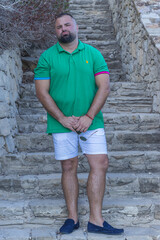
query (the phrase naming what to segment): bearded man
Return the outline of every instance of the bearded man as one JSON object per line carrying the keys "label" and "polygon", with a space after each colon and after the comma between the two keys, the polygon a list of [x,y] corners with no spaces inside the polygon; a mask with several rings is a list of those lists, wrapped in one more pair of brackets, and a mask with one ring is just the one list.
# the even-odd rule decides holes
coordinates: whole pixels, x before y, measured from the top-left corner
{"label": "bearded man", "polygon": [[79,144],[88,161],[90,168],[87,185],[87,192],[90,209],[90,213],[88,225],[88,232],[100,233],[117,235],[123,233],[125,230],[115,228],[108,224],[102,217],[102,204],[105,190],[106,174],[108,166],[107,146],[104,128],[104,123],[101,110],[110,92],[109,75],[109,71],[106,63],[101,53],[95,48],[87,44],[81,42],[78,38],[78,26],[73,16],[67,13],[62,13],[56,17],[55,25],[55,29],[58,42],[42,54],[35,70],[35,81],[37,97],[47,111],[47,133],[52,134],[53,138],[55,153],[55,159],[61,161],[62,173],[62,186],[66,202],[68,213],[68,218],[60,229],[60,233],[69,233],[79,228],[78,207],[78,180],[77,176],[78,158],[78,146]]}

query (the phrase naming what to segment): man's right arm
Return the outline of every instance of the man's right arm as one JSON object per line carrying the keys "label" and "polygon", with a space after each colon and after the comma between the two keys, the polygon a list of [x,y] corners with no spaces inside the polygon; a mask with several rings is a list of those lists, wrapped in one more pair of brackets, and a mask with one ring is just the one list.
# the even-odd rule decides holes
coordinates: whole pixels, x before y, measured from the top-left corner
{"label": "man's right arm", "polygon": [[49,114],[58,121],[65,127],[71,130],[71,131],[75,131],[73,127],[76,123],[75,119],[72,117],[66,117],[58,107],[52,97],[50,96],[49,91],[50,84],[50,80],[35,80],[36,92],[37,97],[44,107]]}

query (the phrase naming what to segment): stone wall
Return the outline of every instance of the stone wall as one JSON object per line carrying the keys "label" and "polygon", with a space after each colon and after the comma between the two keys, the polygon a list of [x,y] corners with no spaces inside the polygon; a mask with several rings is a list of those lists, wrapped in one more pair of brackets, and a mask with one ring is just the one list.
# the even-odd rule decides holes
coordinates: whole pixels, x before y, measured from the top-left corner
{"label": "stone wall", "polygon": [[22,79],[22,66],[20,52],[17,48],[16,50],[8,50],[4,51],[2,55],[0,55],[0,156],[7,153],[13,152],[15,149],[14,140],[14,136],[17,131],[16,115],[17,111],[16,105],[15,102],[17,100],[19,93],[19,84],[21,83]]}
{"label": "stone wall", "polygon": [[136,0],[127,1],[129,0],[109,0],[110,6],[112,13],[113,21],[117,37],[117,39],[120,44],[121,49],[122,65],[128,81],[138,82],[142,82],[147,83],[146,96],[153,96],[153,104],[152,111],[160,113],[160,59],[160,51],[156,45],[154,39],[143,23],[141,15],[142,7],[140,9],[137,4]]}
{"label": "stone wall", "polygon": [[160,0],[134,0],[137,8],[140,14],[140,17],[147,31],[152,38],[157,48],[160,50]]}

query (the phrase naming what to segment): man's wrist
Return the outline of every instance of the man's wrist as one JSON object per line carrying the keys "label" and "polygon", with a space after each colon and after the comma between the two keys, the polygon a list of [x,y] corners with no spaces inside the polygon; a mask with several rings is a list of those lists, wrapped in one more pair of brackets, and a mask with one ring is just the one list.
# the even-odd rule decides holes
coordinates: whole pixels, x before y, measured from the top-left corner
{"label": "man's wrist", "polygon": [[57,120],[62,124],[64,121],[64,119],[67,117],[64,115],[60,116],[59,117]]}
{"label": "man's wrist", "polygon": [[95,119],[93,118],[87,113],[86,116],[89,118],[93,121]]}

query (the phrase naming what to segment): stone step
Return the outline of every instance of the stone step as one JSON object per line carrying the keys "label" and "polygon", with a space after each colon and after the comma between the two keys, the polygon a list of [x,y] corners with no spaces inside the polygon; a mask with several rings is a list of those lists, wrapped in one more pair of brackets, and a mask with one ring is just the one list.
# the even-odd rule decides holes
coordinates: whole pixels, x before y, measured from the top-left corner
{"label": "stone step", "polygon": [[[107,50],[109,54],[110,51],[116,50],[117,48],[119,49],[117,42],[114,37],[114,39],[109,39],[111,40],[106,41],[106,39],[102,39],[92,40],[85,41],[85,43],[89,44],[96,47],[96,45],[98,49],[102,49],[100,48],[106,47],[106,52]],[[22,57],[22,62],[28,66],[33,64],[33,67],[30,68],[32,68],[36,66],[34,65],[38,63],[37,62],[40,56],[46,49],[35,49],[31,56],[26,56]],[[93,30],[90,28],[82,31],[82,29],[80,34],[93,34]],[[110,31],[110,26],[108,26],[107,27]],[[100,34],[101,32],[101,28],[99,28]],[[102,34],[107,34],[106,32]]]}
{"label": "stone step", "polygon": [[[82,14],[89,13],[87,14],[91,17],[96,15],[98,15],[99,12],[105,12],[107,16],[110,13],[112,12],[110,11],[106,11],[107,8],[109,10],[109,6],[108,2],[102,2],[104,3],[96,2],[93,3],[93,1],[89,3],[85,1],[85,4],[84,1],[81,2],[79,2],[79,4],[75,2],[72,3],[71,1],[70,6],[69,8],[71,13],[75,15],[73,16],[77,19],[82,18]],[[77,14],[79,13],[78,10],[80,11],[81,15]],[[95,12],[95,15],[94,14]]]}
{"label": "stone step", "polygon": [[[88,41],[88,44],[91,44],[91,42],[95,44],[96,44],[96,46],[100,48],[101,46],[106,47],[107,50],[107,47],[113,49],[118,49],[116,48],[120,49],[115,38],[112,40],[110,40],[106,41],[105,39],[101,40],[92,41]],[[42,53],[46,50],[45,48],[43,49],[33,49],[33,50],[30,54],[30,56],[24,56],[22,57],[22,61],[26,62],[27,63],[37,62],[37,61]],[[82,26],[84,29],[83,33],[92,33],[92,28],[88,26],[86,26],[86,23],[85,25],[83,20],[83,22],[84,25],[78,26],[81,28]],[[102,26],[97,30],[101,32],[104,28],[102,28]],[[105,33],[106,35],[106,30]],[[87,29],[85,28],[87,27]]]}
{"label": "stone step", "polygon": [[[84,27],[80,30],[79,35],[79,39],[83,42],[93,46],[94,47],[96,47],[99,51],[100,49],[102,54],[104,57],[104,53],[106,53],[110,54],[112,52],[117,50],[118,48],[119,47],[115,44],[109,44],[111,47],[111,49],[109,49],[105,48],[106,44],[104,46],[104,39],[107,42],[114,41],[115,39],[114,34],[113,36],[114,30],[114,28],[110,26],[106,27],[108,31],[109,32],[110,30],[110,33],[105,33],[104,32],[101,26],[95,26],[94,29],[85,29],[84,31]],[[97,40],[97,41],[101,41],[101,46],[97,46],[95,41]],[[96,32],[99,30],[99,33]]]}
{"label": "stone step", "polygon": [[32,227],[14,227],[0,228],[0,238],[3,240],[30,240],[34,239],[39,240],[88,240],[98,240],[96,239],[103,240],[109,239],[114,240],[154,240],[159,240],[159,235],[160,227],[159,225],[153,226],[146,228],[148,227],[139,228],[141,227],[126,227],[125,229],[125,233],[122,235],[118,236],[99,234],[88,233],[87,234],[86,229],[81,228],[68,235],[69,234],[60,235],[56,234],[58,229],[53,226],[52,227],[44,226],[44,224],[40,226],[36,225]]}
{"label": "stone step", "polygon": [[[109,114],[105,113],[103,114],[105,126],[108,132],[109,131],[123,131],[127,130],[134,131],[139,131],[156,130],[154,129],[160,130],[160,116],[159,114],[155,114],[149,113],[151,114],[141,113],[142,114],[136,113],[127,113],[129,114],[123,113],[107,113]],[[47,124],[47,114],[36,114],[34,115],[17,115],[17,117],[18,129],[19,133],[33,133],[31,132],[41,133],[46,132]]]}
{"label": "stone step", "polygon": [[[31,174],[33,175],[59,173],[61,173],[61,166],[60,161],[56,161],[54,157],[54,152],[38,152],[34,153],[25,153],[9,154],[0,158],[0,174],[5,176],[8,175],[18,175],[22,176]],[[160,158],[160,151],[134,151],[120,152],[108,152],[109,160],[109,167],[108,172],[113,173],[111,172],[117,173],[115,172],[124,173],[153,173],[160,172],[160,166],[159,162]],[[78,173],[82,173],[89,172],[89,166],[86,157],[80,153],[79,158]]]}
{"label": "stone step", "polygon": [[[110,72],[116,70],[114,71],[119,70],[120,72],[121,68],[121,64],[120,57],[119,58],[115,57],[113,59],[113,55],[114,57],[117,50],[115,49],[112,50],[106,50],[103,55],[105,60],[107,63],[108,67],[110,71]],[[24,73],[28,72],[28,71],[33,73],[35,68],[36,68],[38,61],[38,59],[35,63],[27,61],[25,62],[23,62],[23,71]],[[28,76],[30,78],[33,76],[30,76],[32,75]]]}
{"label": "stone step", "polygon": [[[88,41],[85,43],[90,44],[95,46],[99,49],[103,49],[107,50],[107,48],[111,48],[112,50],[117,49],[115,50],[120,49],[119,44],[118,46],[117,42],[115,38],[113,40],[109,40],[107,41],[103,39],[103,41],[101,40],[92,41]],[[37,62],[40,56],[46,49],[33,49],[33,50],[29,57],[23,57],[22,60],[23,61],[27,63],[33,63],[31,62],[35,63]],[[88,27],[87,28],[86,30],[84,29],[83,33],[87,33],[86,34],[90,32],[91,34],[92,32],[92,28]],[[99,30],[100,31],[102,31],[104,28],[100,27]],[[85,28],[87,26],[84,24],[84,26],[81,26]],[[106,35],[106,30],[105,33]],[[102,30],[100,29],[102,28]]]}
{"label": "stone step", "polygon": [[[94,24],[94,27],[92,28],[87,28],[87,26],[85,30],[86,23],[84,26],[82,25],[79,31],[79,38],[81,41],[88,40],[92,40],[96,41],[96,40],[100,41],[104,41],[105,40],[108,42],[112,40],[113,41],[115,41],[115,36],[111,33],[115,31],[114,30],[113,26],[107,25],[105,27],[106,31],[105,33],[101,25]],[[116,44],[114,45],[115,49],[117,48]]]}
{"label": "stone step", "polygon": [[108,56],[114,55],[115,57],[115,61],[112,63],[116,64],[116,60],[118,60],[119,66],[116,65],[117,69],[120,69],[121,71],[121,59],[119,49],[117,45],[114,41],[110,40],[108,42],[106,38],[106,42],[102,41],[103,40],[99,41],[97,40],[96,42],[92,37],[92,40],[88,39],[87,40],[83,39],[83,42],[88,44],[91,45],[96,48],[101,52],[105,59],[108,65],[110,72],[112,72],[114,68],[111,66],[112,58],[111,60]]}
{"label": "stone step", "polygon": [[[149,97],[150,93],[145,89],[147,88],[146,84],[139,83],[135,82],[114,82],[111,81],[110,85],[111,87],[111,91],[109,97],[118,96],[138,97],[142,96],[144,97],[148,97],[148,99],[150,99]],[[23,97],[28,96],[33,99],[36,93],[35,92],[35,83],[23,84],[25,83],[21,84],[21,90],[20,94],[21,98],[25,98]],[[37,100],[37,99],[38,98],[34,99]],[[29,100],[27,99],[26,99],[27,101]]]}
{"label": "stone step", "polygon": [[[105,4],[105,8],[109,8],[109,6],[108,2],[102,2],[104,3],[90,1],[90,2],[83,1],[79,2],[78,0],[78,2],[72,1],[74,2],[70,2],[70,8],[69,6],[70,11],[78,13],[78,9],[80,9],[80,12],[84,12],[89,11],[90,13],[91,9],[93,12],[93,9],[96,13],[95,9],[95,7],[97,11],[98,10],[101,8],[103,12],[104,10],[104,6]],[[107,13],[110,11],[104,11]],[[75,17],[76,19],[76,16]]]}
{"label": "stone step", "polygon": [[[77,18],[77,22],[79,29],[78,35],[80,36],[80,34],[85,33],[87,33],[87,29],[89,34],[95,33],[94,32],[96,28],[98,34],[101,33],[110,35],[111,38],[115,37],[114,38],[114,40],[116,40],[115,35],[112,34],[111,29],[113,30],[114,29],[112,21],[111,13],[106,15],[106,11],[102,12],[101,16],[98,14],[96,14],[90,18],[88,18],[88,12],[84,13],[85,12],[81,13],[82,12],[78,13],[84,15],[82,16]],[[107,31],[108,29],[109,27],[109,31]]]}
{"label": "stone step", "polygon": [[[136,150],[141,151],[147,151],[151,149],[157,151],[159,151],[160,138],[160,131],[155,130],[155,131],[150,130],[152,131],[143,132],[125,131],[106,132],[106,136],[108,144],[108,150],[111,151],[132,151],[136,149]],[[52,136],[49,135],[44,133],[31,133],[27,134],[18,134],[16,137],[15,141],[18,151],[23,152],[53,152],[54,149],[52,140]]]}
{"label": "stone step", "polygon": [[[77,9],[75,8],[72,12],[75,17],[76,21],[79,26],[80,29],[82,27],[80,26],[85,26],[85,22],[87,28],[93,28],[94,30],[95,25],[98,26],[102,26],[103,23],[104,27],[105,29],[105,26],[113,26],[112,23],[112,14],[109,10],[108,12],[103,10],[99,11],[95,11],[95,10],[91,8],[89,9]],[[100,11],[101,15],[99,13]]]}
{"label": "stone step", "polygon": [[[11,199],[20,199],[24,198],[28,199],[33,198],[53,198],[57,199],[63,196],[63,192],[61,186],[61,173],[56,173],[52,174],[27,175],[23,176],[13,175],[6,176],[0,175],[0,200]],[[109,196],[112,197],[118,198],[121,196],[133,196],[138,197],[147,196],[151,197],[152,195],[159,196],[160,192],[160,177],[159,173],[108,173],[106,177],[106,182],[105,197]],[[86,196],[86,188],[88,173],[78,173],[79,185],[79,196]]]}
{"label": "stone step", "polygon": [[107,100],[102,109],[102,112],[107,113],[118,113],[122,112],[135,113],[151,113],[152,111],[152,105],[153,99],[150,97],[141,97],[123,96],[111,97],[109,96]]}
{"label": "stone step", "polygon": [[[86,3],[78,3],[80,4],[75,3],[71,3],[70,12],[75,15],[73,16],[77,19],[78,10],[79,8],[80,13],[88,13],[88,15],[93,16],[95,12],[95,15],[99,13],[100,11],[105,12],[106,12],[106,14],[112,13],[110,11],[106,11],[104,8],[104,4],[92,4],[92,1],[90,4],[85,2]],[[108,3],[105,3],[105,8],[109,8],[109,7]]]}
{"label": "stone step", "polygon": [[[102,44],[99,46],[98,47],[96,43],[95,45],[95,40],[99,38],[106,39],[106,41],[110,39],[108,35],[101,35],[101,37],[97,35],[90,34],[85,34],[83,33],[80,37],[81,40],[86,43],[89,43],[95,47],[99,50],[100,50],[104,57],[107,63],[110,70],[115,69],[120,69],[121,64],[120,57],[118,58],[115,53],[119,54],[118,53],[116,44],[111,44],[108,42],[107,46],[109,47],[107,48],[106,49],[106,44],[104,45],[102,41]],[[36,67],[38,62],[39,56],[37,57],[22,57],[23,69],[24,72],[30,71],[33,72]],[[114,58],[108,57],[114,55],[115,57]]]}
{"label": "stone step", "polygon": [[[125,74],[120,71],[119,70],[119,73],[117,69],[112,69],[112,71],[110,73],[110,81],[113,82],[124,82],[126,81]],[[32,71],[26,70],[23,75],[23,84],[29,84],[27,85],[34,84],[34,73]],[[113,53],[109,55],[106,56],[111,59],[115,59],[116,57],[115,51],[114,53]],[[23,91],[23,86],[22,89]]]}
{"label": "stone step", "polygon": [[[141,96],[143,97],[138,96],[134,96],[135,93],[135,95],[138,93],[134,92],[136,93],[133,92],[133,96],[131,93],[131,96],[127,96],[128,93],[122,93],[125,95],[117,95],[116,97],[116,92],[110,96],[109,96],[102,110],[104,113],[105,111],[105,109],[110,109],[111,114],[112,112],[116,112],[122,111],[130,112],[138,112],[138,109],[144,107],[144,112],[143,109],[139,112],[145,113],[146,112],[151,113],[152,108],[151,110],[152,99],[151,97],[147,97]],[[29,113],[32,108],[38,113],[39,109],[44,107],[42,105],[41,103],[40,103],[36,96],[32,95],[34,96],[27,96],[19,100],[18,102],[20,113],[20,114],[24,114],[20,111],[26,110],[26,113],[29,114]],[[127,109],[130,109],[130,111],[127,111]],[[26,109],[28,108],[28,113]],[[136,110],[136,108],[137,106],[137,111]]]}
{"label": "stone step", "polygon": [[[40,225],[48,227],[54,226],[58,231],[59,228],[67,217],[67,211],[64,199],[32,199],[26,200],[26,199],[10,201],[8,200],[0,200],[0,215],[4,217],[0,219],[0,229],[3,225],[3,227],[18,225],[22,227],[26,225],[30,225],[31,227],[40,226]],[[120,197],[118,199],[109,197],[110,198],[104,198],[103,205],[103,209],[102,213],[105,220],[115,227],[124,227],[125,230],[127,226],[128,227],[148,227],[155,226],[159,224],[160,216],[159,211],[160,207],[160,203],[158,198],[152,198]],[[85,230],[89,217],[89,206],[87,198],[83,197],[84,198],[79,198],[78,207],[79,205],[79,213],[80,227]]]}
{"label": "stone step", "polygon": [[[106,41],[111,40],[109,39],[113,40],[114,38],[107,34],[99,34],[95,33],[97,34],[91,33],[92,34],[82,32],[82,33],[79,34],[79,38],[82,42],[86,42],[87,44],[87,41],[92,40],[101,40],[106,39]],[[104,55],[106,62],[107,60],[107,64],[110,60],[111,61],[108,57],[107,59],[107,56],[112,54],[113,52],[113,50],[111,54],[111,52],[107,53],[105,53],[109,51],[106,48],[106,51],[103,51],[103,57]],[[117,55],[115,58],[116,61],[117,57]],[[114,53],[116,50],[115,48]]]}
{"label": "stone step", "polygon": [[[96,23],[96,20],[101,19],[102,19],[103,16],[103,23],[105,27],[105,22],[107,26],[107,23],[106,21],[108,18],[109,22],[112,21],[112,13],[113,12],[109,11],[109,7],[107,12],[105,8],[104,10],[104,5],[98,6],[95,7],[97,8],[91,6],[91,5],[87,7],[85,5],[85,7],[81,5],[76,6],[76,4],[71,10],[70,12],[75,18],[78,25],[81,26],[81,23],[83,26],[86,21],[87,26],[95,28],[94,27],[94,23]],[[84,20],[83,22],[83,18],[84,16]]]}
{"label": "stone step", "polygon": [[[113,82],[125,82],[126,78],[125,79],[125,74],[120,71],[119,70],[119,73],[117,69],[112,69],[112,71],[110,73],[110,81]],[[26,70],[23,75],[23,84],[30,85],[30,84],[34,84],[34,73],[32,71]],[[114,59],[115,59],[116,55],[114,51],[114,53],[110,55],[106,55],[109,57],[107,58]],[[22,89],[23,91],[23,86]]]}
{"label": "stone step", "polygon": [[[110,85],[111,91],[109,96],[112,97],[120,96],[137,97],[144,96],[148,97],[149,96],[149,92],[145,89],[147,88],[146,84],[142,83],[130,82],[111,82]],[[21,98],[25,98],[27,95],[30,98],[35,99],[33,98],[36,94],[35,87],[35,83],[26,84],[22,83],[24,84],[21,84],[21,89],[20,94]],[[28,97],[26,100],[28,101]],[[35,100],[37,101],[37,97]]]}
{"label": "stone step", "polygon": [[[152,111],[152,101],[153,101],[151,97],[147,97],[141,96],[143,97],[127,96],[123,96],[111,97],[109,96],[103,108],[102,107],[102,112],[107,113],[118,113],[122,112],[139,113],[151,113]],[[21,115],[30,114],[28,115],[37,114],[41,114],[46,113],[46,112],[42,105],[37,98],[33,98],[29,97],[28,98],[19,100],[17,103],[18,105],[18,110],[20,115]]]}

